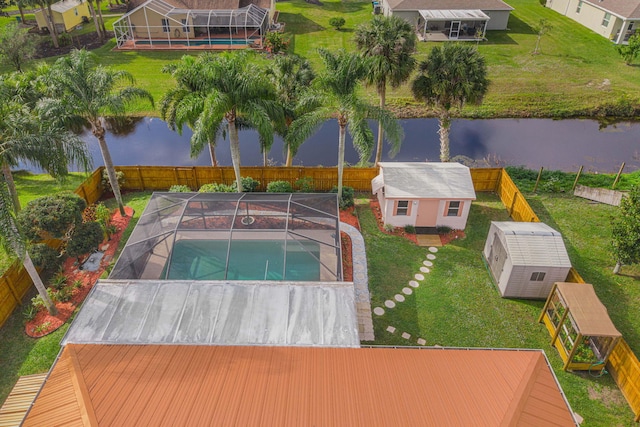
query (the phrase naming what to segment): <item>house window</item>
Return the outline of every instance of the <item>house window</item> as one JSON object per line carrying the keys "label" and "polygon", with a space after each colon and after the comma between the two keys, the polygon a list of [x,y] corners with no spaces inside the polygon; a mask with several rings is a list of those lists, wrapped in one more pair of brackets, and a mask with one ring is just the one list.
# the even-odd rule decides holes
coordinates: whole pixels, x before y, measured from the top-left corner
{"label": "house window", "polygon": [[450,201],[448,205],[446,216],[458,216],[460,211],[461,203],[460,201]]}
{"label": "house window", "polygon": [[182,25],[182,29],[183,33],[189,33],[189,27],[187,23],[187,19],[181,19]]}
{"label": "house window", "polygon": [[169,22],[168,19],[163,19],[165,18],[161,19],[162,24],[162,28],[163,32],[164,32],[168,33],[170,30]]}
{"label": "house window", "polygon": [[77,8],[74,8],[74,12],[75,16],[78,16],[78,12]]}
{"label": "house window", "polygon": [[582,1],[579,1],[576,9],[576,13],[580,13],[581,11],[581,10],[583,3]]}
{"label": "house window", "polygon": [[409,202],[407,201],[398,201],[397,203],[396,212],[396,216],[407,216],[408,214],[408,210]]}
{"label": "house window", "polygon": [[608,27],[611,16],[611,14],[607,12],[606,12],[603,19],[602,24],[602,26],[607,27]]}
{"label": "house window", "polygon": [[530,281],[543,281],[545,277],[545,272],[533,272],[531,276]]}

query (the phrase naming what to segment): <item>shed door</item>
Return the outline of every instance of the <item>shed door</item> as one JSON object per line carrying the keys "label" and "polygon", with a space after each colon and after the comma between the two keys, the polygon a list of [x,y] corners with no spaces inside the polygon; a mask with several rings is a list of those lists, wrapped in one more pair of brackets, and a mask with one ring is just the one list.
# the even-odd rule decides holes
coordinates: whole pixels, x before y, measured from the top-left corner
{"label": "shed door", "polygon": [[496,281],[499,281],[505,263],[507,258],[507,254],[501,242],[497,233],[495,232],[489,256],[489,264],[493,275]]}
{"label": "shed door", "polygon": [[419,200],[417,215],[415,225],[419,227],[435,227],[437,222],[438,215],[439,209],[439,200],[423,200]]}

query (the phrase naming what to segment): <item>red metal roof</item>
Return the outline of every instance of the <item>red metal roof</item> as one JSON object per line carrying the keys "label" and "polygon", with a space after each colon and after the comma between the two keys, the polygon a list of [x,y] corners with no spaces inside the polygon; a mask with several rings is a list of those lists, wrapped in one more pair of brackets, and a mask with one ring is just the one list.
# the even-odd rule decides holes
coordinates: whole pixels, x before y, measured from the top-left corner
{"label": "red metal roof", "polygon": [[66,346],[25,421],[24,426],[69,425],[124,426],[128,425],[173,426],[187,425],[296,426],[514,425],[575,425],[569,408],[541,351],[434,349],[269,347],[146,345],[72,345]]}

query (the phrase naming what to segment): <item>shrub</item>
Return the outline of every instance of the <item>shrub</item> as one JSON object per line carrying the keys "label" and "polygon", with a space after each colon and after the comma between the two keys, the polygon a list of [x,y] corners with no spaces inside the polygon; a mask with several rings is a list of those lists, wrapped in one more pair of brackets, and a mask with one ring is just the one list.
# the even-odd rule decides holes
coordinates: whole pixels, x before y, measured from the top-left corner
{"label": "shrub", "polygon": [[47,321],[35,327],[34,326],[33,333],[38,334],[39,334],[45,331],[50,327],[51,323],[50,321]]}
{"label": "shrub", "polygon": [[72,287],[74,289],[78,289],[82,287],[83,286],[83,282],[82,281],[78,279],[73,282]]}
{"label": "shrub", "polygon": [[404,231],[409,234],[414,234],[416,233],[416,229],[415,226],[408,224],[404,226]]}
{"label": "shrub", "polygon": [[30,247],[29,254],[35,266],[47,271],[55,271],[59,266],[62,259],[59,255],[58,251],[43,243],[39,243]]}
{"label": "shrub", "polygon": [[[255,180],[251,177],[241,177],[242,191],[245,192],[255,192],[259,185],[261,185],[259,181]],[[235,181],[232,186],[235,190],[236,188]]]}
{"label": "shrub", "polygon": [[67,302],[72,299],[73,289],[70,287],[63,287],[57,291],[56,296],[57,300],[61,302]]}
{"label": "shrub", "polygon": [[286,181],[276,181],[270,182],[267,186],[267,187],[266,191],[272,193],[289,193],[293,192],[293,189],[290,183]]}
{"label": "shrub", "polygon": [[303,177],[296,180],[295,185],[298,189],[298,191],[306,193],[310,193],[314,191],[313,184],[313,179],[310,177]]}
{"label": "shrub", "polygon": [[114,234],[117,230],[117,228],[111,224],[111,210],[103,204],[101,203],[95,207],[95,220],[100,226],[103,231],[103,235],[108,239],[110,239],[112,234]]}
{"label": "shrub", "polygon": [[78,257],[91,251],[96,248],[103,241],[103,231],[101,226],[96,222],[88,222],[80,225],[76,228],[73,234],[72,239],[68,242],[66,250],[68,255],[74,257]]}
{"label": "shrub", "polygon": [[[342,196],[340,201],[339,199],[339,206],[342,211],[350,207],[354,206],[354,197],[355,191],[352,187],[344,186],[342,188]],[[337,193],[337,186],[334,186],[330,192],[333,193]]]}
{"label": "shrub", "polygon": [[277,32],[269,32],[265,37],[264,42],[265,46],[269,52],[275,55],[281,52],[285,52],[288,48],[290,42],[288,36],[283,33]]}
{"label": "shrub", "polygon": [[67,278],[65,274],[61,272],[57,272],[50,280],[49,283],[49,287],[50,287],[56,290],[59,290],[66,286],[67,282]]}
{"label": "shrub", "polygon": [[19,212],[17,219],[20,227],[23,231],[26,237],[34,241],[44,240],[48,238],[52,238],[65,239],[67,234],[72,227],[82,222],[82,213],[86,207],[86,201],[75,194],[70,192],[65,192],[55,195],[42,197],[29,202],[25,208]]}
{"label": "shrub", "polygon": [[201,193],[212,193],[223,192],[221,193],[230,192],[236,192],[235,186],[226,185],[226,184],[211,183],[202,185],[198,191]]}
{"label": "shrub", "polygon": [[345,24],[346,22],[344,18],[340,17],[334,17],[330,19],[329,20],[329,25],[333,27],[337,30],[341,30],[341,29]]}
{"label": "shrub", "polygon": [[437,229],[438,234],[446,234],[452,231],[452,230],[450,227],[446,226],[439,226],[435,229]]}
{"label": "shrub", "polygon": [[[44,309],[46,309],[46,306],[42,298],[39,294],[37,295],[31,299],[31,305],[38,311]],[[57,302],[57,296],[55,292],[54,293],[52,289],[48,288],[47,289],[47,293],[52,302]]]}
{"label": "shrub", "polygon": [[184,185],[174,185],[169,188],[169,192],[184,193],[191,192],[191,190],[188,186]]}
{"label": "shrub", "polygon": [[29,321],[34,319],[38,312],[38,309],[33,305],[26,305],[23,310],[22,313],[25,320]]}
{"label": "shrub", "polygon": [[[101,182],[102,184],[102,188],[106,191],[113,192],[110,181],[109,180],[108,174],[106,169],[104,169],[102,173],[102,178]],[[116,178],[119,186],[122,187],[125,182],[125,176],[124,172],[120,171],[116,171]]]}
{"label": "shrub", "polygon": [[97,220],[96,213],[96,204],[91,204],[84,209],[82,213],[82,222],[86,222],[95,221]]}
{"label": "shrub", "polygon": [[70,34],[68,33],[60,33],[62,34],[58,34],[58,42],[60,47],[68,46],[72,44],[72,38]]}
{"label": "shrub", "polygon": [[386,223],[383,227],[385,231],[389,232],[393,232],[395,228],[392,224]]}

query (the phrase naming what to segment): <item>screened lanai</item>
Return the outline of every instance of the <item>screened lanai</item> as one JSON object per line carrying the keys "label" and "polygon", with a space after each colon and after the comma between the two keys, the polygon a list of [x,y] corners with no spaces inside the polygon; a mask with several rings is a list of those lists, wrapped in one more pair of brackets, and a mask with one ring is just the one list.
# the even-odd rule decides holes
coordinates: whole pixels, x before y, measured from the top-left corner
{"label": "screened lanai", "polygon": [[462,40],[472,40],[483,39],[487,29],[487,25],[490,17],[481,10],[418,10],[419,15],[417,27],[418,33],[422,40],[433,41]]}
{"label": "screened lanai", "polygon": [[220,280],[341,281],[342,277],[338,206],[336,194],[238,193],[154,193],[140,218],[110,275],[110,279]]}
{"label": "screened lanai", "polygon": [[175,6],[163,0],[149,0],[125,15],[113,24],[118,48],[132,49],[149,48],[225,49],[250,46],[261,47],[263,38],[269,27],[269,9],[241,0],[230,0],[216,3],[216,9],[192,9]]}

